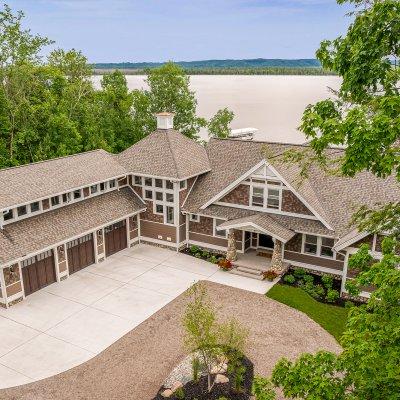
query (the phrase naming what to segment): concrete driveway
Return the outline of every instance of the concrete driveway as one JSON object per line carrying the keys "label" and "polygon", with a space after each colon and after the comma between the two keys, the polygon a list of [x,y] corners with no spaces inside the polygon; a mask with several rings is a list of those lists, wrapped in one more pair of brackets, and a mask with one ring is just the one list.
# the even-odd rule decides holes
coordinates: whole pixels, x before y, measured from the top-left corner
{"label": "concrete driveway", "polygon": [[274,284],[267,282],[254,280],[220,271],[217,266],[184,254],[152,246],[139,245],[110,256],[104,263],[90,266],[74,274],[62,282],[53,284],[31,295],[24,301],[15,305],[9,309],[0,309],[0,388],[4,388],[19,385],[48,377],[69,369],[88,360],[103,350],[179,295],[198,280],[208,280],[264,294]]}

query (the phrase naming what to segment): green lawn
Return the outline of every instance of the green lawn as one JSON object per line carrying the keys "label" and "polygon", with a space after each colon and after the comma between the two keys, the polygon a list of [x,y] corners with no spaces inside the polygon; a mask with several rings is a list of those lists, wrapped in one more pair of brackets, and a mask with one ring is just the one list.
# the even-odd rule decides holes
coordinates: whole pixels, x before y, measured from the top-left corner
{"label": "green lawn", "polygon": [[341,307],[326,304],[318,302],[303,290],[303,289],[285,285],[275,284],[266,294],[266,296],[285,304],[305,313],[332,335],[339,341],[343,331],[344,331],[347,318],[348,309]]}

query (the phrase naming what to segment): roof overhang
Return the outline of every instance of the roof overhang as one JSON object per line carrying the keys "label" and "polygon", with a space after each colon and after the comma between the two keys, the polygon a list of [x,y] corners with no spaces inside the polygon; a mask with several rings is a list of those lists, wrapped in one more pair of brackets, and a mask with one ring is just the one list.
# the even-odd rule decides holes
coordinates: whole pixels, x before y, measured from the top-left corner
{"label": "roof overhang", "polygon": [[350,246],[356,242],[363,239],[364,238],[369,235],[369,232],[360,232],[356,229],[353,230],[338,240],[333,247],[336,252],[340,251]]}

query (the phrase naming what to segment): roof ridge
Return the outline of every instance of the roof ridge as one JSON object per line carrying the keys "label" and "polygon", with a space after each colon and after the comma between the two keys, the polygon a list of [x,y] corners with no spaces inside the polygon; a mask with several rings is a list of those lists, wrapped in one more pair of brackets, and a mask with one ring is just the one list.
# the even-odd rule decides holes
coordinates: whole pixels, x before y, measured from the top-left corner
{"label": "roof ridge", "polygon": [[166,136],[170,151],[171,152],[174,165],[176,173],[177,176],[180,177],[180,170],[179,172],[178,167],[177,162],[175,158],[175,154],[172,146],[170,140],[170,134],[169,136],[168,132],[164,132],[165,136]]}
{"label": "roof ridge", "polygon": [[52,158],[46,160],[42,160],[34,162],[19,165],[3,168],[0,169],[0,173],[3,171],[7,171],[13,169],[21,168],[29,166],[34,165],[50,162],[62,159],[75,157],[80,156],[86,154],[97,152],[105,152],[106,154],[113,155],[115,155],[105,150],[100,148],[101,149],[95,149],[83,152]]}

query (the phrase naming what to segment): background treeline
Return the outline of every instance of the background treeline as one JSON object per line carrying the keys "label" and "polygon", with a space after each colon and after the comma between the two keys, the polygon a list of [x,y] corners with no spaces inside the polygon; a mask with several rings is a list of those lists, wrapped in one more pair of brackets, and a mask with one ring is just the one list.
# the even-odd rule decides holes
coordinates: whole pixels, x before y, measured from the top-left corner
{"label": "background treeline", "polygon": [[[184,72],[189,75],[335,75],[337,74],[319,67],[203,67],[189,68],[185,67]],[[93,73],[96,75],[100,75],[112,72],[117,69],[125,75],[141,75],[146,74],[148,70],[151,70],[151,67],[133,69],[116,67],[104,68],[98,68],[96,63]]]}
{"label": "background treeline", "polygon": [[129,90],[126,79],[122,72],[117,70],[102,77],[100,90],[95,89],[92,77],[92,68],[83,54],[75,50],[54,50],[45,59],[41,57],[42,49],[53,42],[47,38],[42,37],[22,28],[23,12],[15,13],[5,4],[0,14],[0,168],[34,162],[100,148],[113,152],[121,152],[157,128],[154,113],[162,111],[175,112],[174,127],[190,138],[197,139],[201,128],[206,126],[212,135],[225,136],[229,133],[228,127],[233,118],[233,113],[226,109],[219,110],[209,121],[196,115],[197,103],[194,92],[190,90],[189,78],[180,66],[170,63],[149,70],[147,76],[148,90]]}

